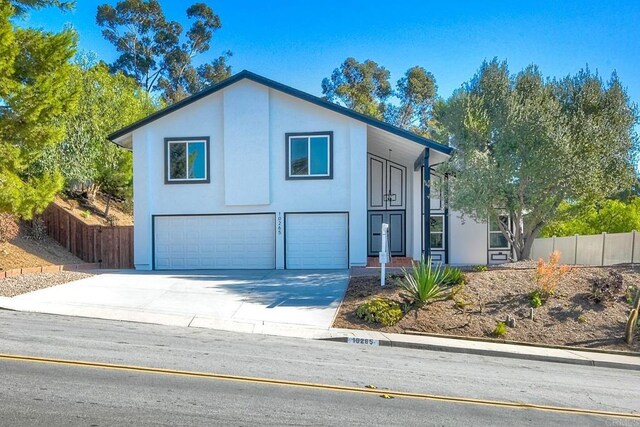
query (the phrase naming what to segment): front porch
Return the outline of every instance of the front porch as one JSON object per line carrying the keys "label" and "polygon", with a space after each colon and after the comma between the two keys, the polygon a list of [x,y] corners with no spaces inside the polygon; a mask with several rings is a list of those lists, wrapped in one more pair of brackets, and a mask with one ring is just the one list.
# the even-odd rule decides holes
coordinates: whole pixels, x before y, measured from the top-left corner
{"label": "front porch", "polygon": [[[413,257],[392,257],[391,262],[386,264],[387,267],[392,268],[411,268],[414,261]],[[379,257],[368,257],[367,263],[367,267],[376,268],[380,268]]]}
{"label": "front porch", "polygon": [[[367,267],[379,267],[378,254],[382,249],[381,227],[383,223],[389,224],[388,249],[392,257],[392,263],[388,267],[411,267],[411,260],[418,260],[423,257],[431,257],[434,261],[448,263],[447,211],[440,196],[432,185],[433,179],[440,179],[434,171],[434,167],[449,160],[449,148],[408,133],[406,138],[372,127],[367,129]],[[430,172],[425,174],[425,169]]]}

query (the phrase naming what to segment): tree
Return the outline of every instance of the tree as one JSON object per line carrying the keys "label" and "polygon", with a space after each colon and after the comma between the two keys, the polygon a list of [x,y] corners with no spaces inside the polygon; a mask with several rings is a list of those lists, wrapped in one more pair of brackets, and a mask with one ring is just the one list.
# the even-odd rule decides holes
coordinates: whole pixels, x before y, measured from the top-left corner
{"label": "tree", "polygon": [[116,196],[123,196],[129,193],[124,189],[131,186],[130,153],[117,147],[107,140],[107,135],[113,131],[150,114],[160,108],[161,104],[144,90],[131,78],[120,72],[111,75],[106,64],[97,61],[94,53],[80,53],[76,59],[66,91],[79,91],[82,102],[77,109],[59,118],[66,130],[66,137],[59,145],[48,148],[34,167],[47,171],[61,169],[66,189],[72,191],[79,190],[88,194],[90,198],[100,189],[109,194]]}
{"label": "tree", "polygon": [[24,12],[32,8],[54,5],[64,6],[69,3],[50,0],[25,0],[11,2],[0,1],[0,154],[0,212],[16,214],[28,219],[45,208],[55,196],[62,184],[61,174],[56,170],[45,173],[31,173],[30,167],[48,146],[54,146],[64,138],[64,126],[55,119],[75,108],[77,97],[75,91],[66,90],[72,70],[69,61],[75,52],[76,35],[71,29],[55,34],[37,30],[17,28],[12,21],[18,12]]}
{"label": "tree", "polygon": [[416,66],[409,69],[402,78],[398,80],[394,94],[399,99],[399,105],[395,105],[389,104],[386,108],[386,121],[400,127],[425,136],[429,136],[435,129],[436,125],[433,114],[433,107],[436,100],[437,88],[434,75],[422,67]]}
{"label": "tree", "polygon": [[107,195],[107,201],[104,213],[104,217],[109,219],[109,213],[111,201],[113,197],[128,198],[132,198],[133,174],[133,168],[131,152],[119,148],[112,144],[103,147],[103,154],[100,161],[97,165],[97,172],[96,181],[101,188]]}
{"label": "tree", "polygon": [[398,80],[395,88],[391,85],[389,71],[370,59],[362,63],[353,58],[347,58],[340,66],[333,71],[330,78],[325,78],[322,82],[322,91],[326,100],[338,103],[356,111],[424,136],[434,137],[440,128],[434,118],[433,111],[434,105],[437,101],[437,89],[435,77],[423,67],[417,66],[410,68],[403,77]]}
{"label": "tree", "polygon": [[556,236],[589,235],[604,233],[622,233],[640,229],[640,198],[632,195],[627,202],[614,199],[608,199],[595,204],[575,203],[564,202],[560,204],[556,217],[543,228],[540,236],[547,237]]}
{"label": "tree", "polygon": [[448,131],[447,139],[455,149],[453,157],[443,171],[451,175],[447,195],[449,206],[477,220],[496,219],[500,214],[509,213],[514,224],[513,231],[497,220],[503,234],[513,246],[516,259],[529,259],[532,242],[544,226],[556,216],[561,203],[566,200],[594,202],[630,186],[634,173],[631,159],[638,139],[633,132],[636,113],[616,75],[607,84],[587,69],[558,81],[545,80],[536,66],[530,66],[515,76],[510,75],[506,63],[495,60],[484,63],[473,79],[456,92],[436,114]]}
{"label": "tree", "polygon": [[45,7],[56,7],[62,10],[71,10],[75,4],[75,0],[64,1],[58,0],[11,0],[10,2],[13,6],[15,15],[18,16],[24,15],[31,9],[39,9]]}
{"label": "tree", "polygon": [[392,87],[389,81],[390,72],[370,59],[360,64],[355,58],[347,58],[340,67],[333,71],[330,78],[322,79],[322,93],[327,100],[341,104],[357,112],[379,119],[383,119],[386,107],[386,102],[392,94]]}
{"label": "tree", "polygon": [[209,50],[214,32],[221,28],[220,20],[210,7],[203,3],[195,3],[187,8],[187,18],[194,22],[183,37],[183,26],[175,21],[168,21],[158,0],[121,0],[114,7],[106,3],[98,7],[96,19],[98,25],[103,27],[102,34],[121,54],[111,66],[112,71],[120,71],[133,78],[149,92],[160,91],[166,103],[173,103],[204,87],[229,76],[230,68],[226,63],[230,56],[230,52],[226,52],[215,60],[196,68],[192,62],[196,56]]}

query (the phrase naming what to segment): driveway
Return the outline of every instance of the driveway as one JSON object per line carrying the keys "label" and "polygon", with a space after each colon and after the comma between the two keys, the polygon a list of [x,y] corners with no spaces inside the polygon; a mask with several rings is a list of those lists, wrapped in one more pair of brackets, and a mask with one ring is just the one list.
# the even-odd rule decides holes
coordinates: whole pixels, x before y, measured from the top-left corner
{"label": "driveway", "polygon": [[349,274],[347,270],[331,271],[255,270],[257,271],[221,271],[140,272],[132,271],[103,273],[84,279],[3,300],[2,307],[16,310],[162,324],[212,328],[247,332],[316,337],[329,328],[346,290]]}

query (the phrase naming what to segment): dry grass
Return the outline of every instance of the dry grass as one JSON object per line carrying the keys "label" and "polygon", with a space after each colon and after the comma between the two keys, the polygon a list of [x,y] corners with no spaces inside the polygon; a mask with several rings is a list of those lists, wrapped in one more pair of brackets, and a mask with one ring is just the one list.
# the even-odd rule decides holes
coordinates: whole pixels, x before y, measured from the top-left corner
{"label": "dry grass", "polygon": [[[554,295],[541,307],[534,310],[534,320],[530,319],[530,305],[528,295],[536,286],[534,269],[505,269],[466,273],[466,287],[455,298],[436,302],[421,309],[410,309],[398,324],[388,327],[379,327],[365,323],[355,316],[356,309],[363,302],[374,296],[382,296],[401,302],[401,289],[392,283],[383,290],[377,277],[355,277],[351,279],[345,299],[336,318],[334,327],[378,330],[399,333],[421,332],[486,338],[490,336],[498,321],[504,321],[508,315],[516,319],[516,326],[508,329],[505,339],[524,342],[583,347],[640,351],[640,336],[631,348],[623,342],[625,324],[630,308],[622,296],[604,305],[592,303],[587,297],[590,287],[590,278],[596,276],[605,277],[612,268],[573,268],[559,282]],[[625,286],[632,285],[640,286],[640,270],[628,266],[614,268],[623,275]]]}
{"label": "dry grass", "polygon": [[40,241],[32,240],[25,232],[8,242],[0,243],[0,271],[3,271],[17,268],[36,267],[50,265],[75,264],[79,264],[84,262],[69,252],[62,246],[52,239],[47,237]]}
{"label": "dry grass", "polygon": [[[84,202],[74,199],[57,197],[55,201],[56,204],[87,224],[94,225],[110,225],[103,215],[106,207],[106,198],[102,195],[98,193],[92,203]],[[133,219],[132,215],[126,213],[121,210],[121,206],[119,202],[112,200],[110,206],[109,216],[114,216],[118,222],[114,225],[125,226],[133,225]],[[90,213],[87,216],[86,212]]]}

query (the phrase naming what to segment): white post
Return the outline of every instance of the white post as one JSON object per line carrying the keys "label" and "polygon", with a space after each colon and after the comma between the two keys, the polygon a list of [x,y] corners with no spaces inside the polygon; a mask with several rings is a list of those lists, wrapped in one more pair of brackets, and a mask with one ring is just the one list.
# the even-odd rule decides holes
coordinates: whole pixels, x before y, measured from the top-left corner
{"label": "white post", "polygon": [[386,280],[386,264],[389,260],[388,247],[388,231],[389,225],[383,222],[381,232],[381,250],[379,253],[379,260],[381,267],[381,286],[384,287]]}

